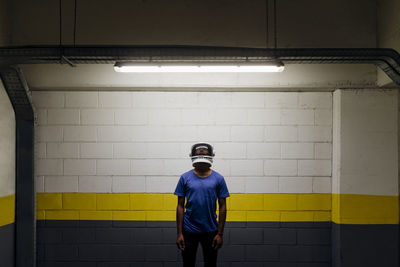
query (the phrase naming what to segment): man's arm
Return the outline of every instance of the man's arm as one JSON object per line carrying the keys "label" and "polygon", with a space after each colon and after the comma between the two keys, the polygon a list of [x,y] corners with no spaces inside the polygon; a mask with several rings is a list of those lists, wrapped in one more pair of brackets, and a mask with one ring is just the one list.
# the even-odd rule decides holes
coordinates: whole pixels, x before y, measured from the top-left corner
{"label": "man's arm", "polygon": [[183,251],[185,247],[183,233],[182,234],[183,228],[184,209],[185,197],[179,196],[178,195],[178,200],[176,216],[177,228],[177,240],[176,242],[179,249]]}
{"label": "man's arm", "polygon": [[216,249],[220,249],[218,248],[222,247],[223,241],[223,237],[224,227],[226,219],[227,210],[226,203],[226,198],[218,198],[219,210],[219,211],[218,232],[213,241],[213,247]]}

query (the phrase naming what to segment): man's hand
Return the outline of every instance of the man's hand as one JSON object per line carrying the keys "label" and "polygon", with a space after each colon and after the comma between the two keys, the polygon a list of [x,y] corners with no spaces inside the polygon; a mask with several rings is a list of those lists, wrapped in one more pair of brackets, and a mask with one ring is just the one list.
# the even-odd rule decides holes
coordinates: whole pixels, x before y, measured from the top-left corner
{"label": "man's hand", "polygon": [[184,238],[182,234],[180,235],[178,235],[176,242],[176,243],[178,247],[181,251],[184,251],[185,247]]}
{"label": "man's hand", "polygon": [[221,235],[217,234],[214,238],[213,240],[212,247],[216,250],[222,247],[223,241],[223,239]]}

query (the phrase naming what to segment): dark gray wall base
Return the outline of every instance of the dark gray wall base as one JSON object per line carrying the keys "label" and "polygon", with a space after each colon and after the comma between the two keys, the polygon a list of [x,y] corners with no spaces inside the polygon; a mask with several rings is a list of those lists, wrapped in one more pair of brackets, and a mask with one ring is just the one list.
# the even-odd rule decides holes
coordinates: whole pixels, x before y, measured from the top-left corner
{"label": "dark gray wall base", "polygon": [[[163,267],[182,266],[181,255],[175,244],[176,236],[176,229],[175,222],[146,222],[142,221],[134,222],[110,221],[38,221],[37,228],[38,256],[38,267],[56,266],[66,267],[72,266],[107,267],[158,266]],[[234,222],[228,222],[225,229],[224,246],[219,252],[218,259],[220,267],[244,266],[301,267],[326,267],[331,266],[331,223],[316,223]],[[202,252],[199,245],[198,262],[202,262]]]}
{"label": "dark gray wall base", "polygon": [[6,225],[0,227],[0,266],[9,267],[14,267],[15,265],[15,227],[14,223]]}
{"label": "dark gray wall base", "polygon": [[399,267],[399,241],[398,237],[399,225],[349,225],[332,223],[332,237],[333,259],[333,267],[352,267],[356,266],[371,267],[381,266],[390,267]]}

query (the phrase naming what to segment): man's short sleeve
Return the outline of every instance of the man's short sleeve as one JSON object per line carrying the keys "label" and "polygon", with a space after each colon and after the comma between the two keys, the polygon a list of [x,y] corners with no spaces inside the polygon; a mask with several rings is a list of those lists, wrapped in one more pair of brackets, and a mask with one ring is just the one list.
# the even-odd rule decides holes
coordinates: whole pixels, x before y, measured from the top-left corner
{"label": "man's short sleeve", "polygon": [[183,176],[181,176],[177,184],[174,194],[175,195],[183,197],[186,195],[185,192],[184,180]]}
{"label": "man's short sleeve", "polygon": [[217,197],[220,198],[225,198],[230,196],[229,192],[224,179],[222,176],[221,179],[217,188]]}

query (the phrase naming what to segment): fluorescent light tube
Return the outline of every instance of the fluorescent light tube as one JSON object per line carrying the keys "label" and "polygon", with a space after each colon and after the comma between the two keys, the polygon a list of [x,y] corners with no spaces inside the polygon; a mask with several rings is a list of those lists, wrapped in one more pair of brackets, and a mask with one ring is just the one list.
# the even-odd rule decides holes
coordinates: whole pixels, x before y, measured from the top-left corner
{"label": "fluorescent light tube", "polygon": [[187,63],[133,63],[125,62],[121,63],[117,62],[114,67],[116,72],[139,73],[231,73],[231,72],[248,73],[280,72],[284,71],[284,65],[281,63],[276,63],[276,65],[269,62],[267,63],[225,63]]}

